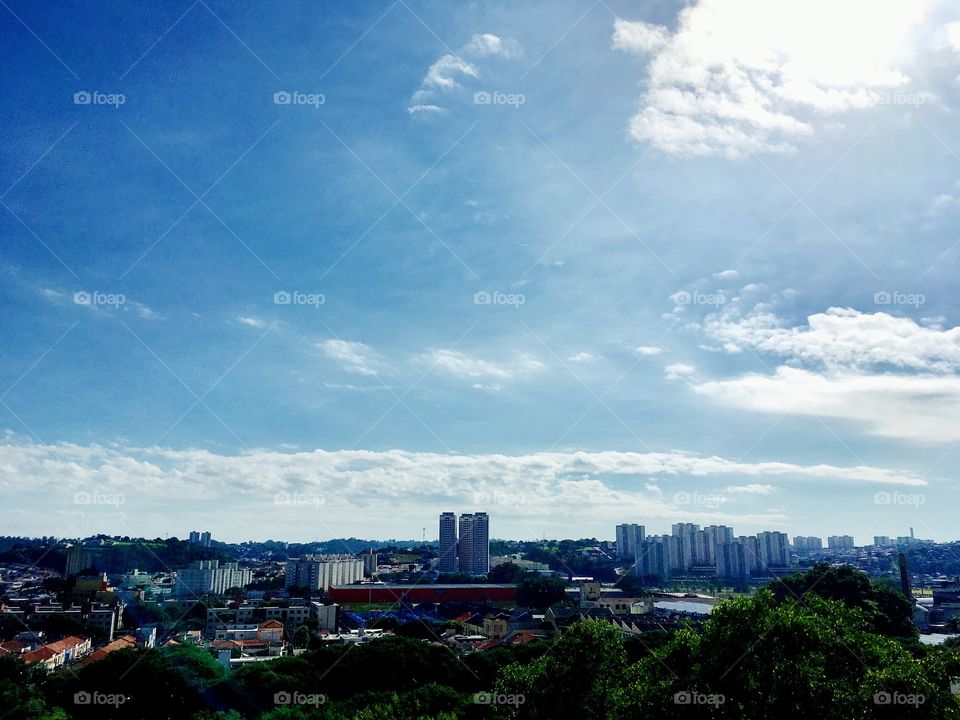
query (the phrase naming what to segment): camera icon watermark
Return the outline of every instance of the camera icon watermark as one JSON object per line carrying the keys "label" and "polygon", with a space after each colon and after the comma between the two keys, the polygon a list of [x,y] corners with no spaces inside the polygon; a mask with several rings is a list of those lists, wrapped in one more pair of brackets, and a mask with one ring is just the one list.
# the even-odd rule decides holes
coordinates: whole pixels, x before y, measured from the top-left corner
{"label": "camera icon watermark", "polygon": [[310,106],[317,109],[324,104],[326,99],[324,94],[320,93],[305,93],[298,91],[288,91],[282,90],[273,93],[273,103],[276,105],[301,105]]}
{"label": "camera icon watermark", "polygon": [[506,93],[498,91],[489,91],[483,90],[474,93],[473,99],[474,105],[503,105],[518,108],[526,102],[525,95],[518,93]]}
{"label": "camera icon watermark", "polygon": [[527,500],[526,495],[507,493],[500,491],[496,491],[492,493],[484,492],[477,492],[473,493],[473,501],[475,505],[487,505],[516,506],[525,505]]}
{"label": "camera icon watermark", "polygon": [[74,92],[73,99],[74,105],[100,105],[111,106],[117,109],[126,102],[126,96],[121,93],[106,93],[98,91],[83,91]]}
{"label": "camera icon watermark", "polygon": [[726,299],[725,294],[720,291],[713,293],[706,293],[699,291],[692,291],[680,290],[669,297],[676,306],[696,305],[711,306],[717,307],[726,304]]}
{"label": "camera icon watermark", "polygon": [[487,692],[479,692],[474,694],[473,699],[474,704],[481,705],[501,705],[517,707],[525,703],[525,694],[511,694]]}
{"label": "camera icon watermark", "polygon": [[73,501],[75,505],[98,506],[105,506],[118,507],[125,504],[125,495],[117,493],[109,493],[97,491],[79,491],[73,494]]}
{"label": "camera icon watermark", "polygon": [[295,492],[291,493],[287,492],[280,492],[275,494],[273,499],[274,505],[287,507],[294,506],[310,506],[317,507],[326,503],[325,497],[321,495],[301,493]]}
{"label": "camera icon watermark", "polygon": [[915,108],[922,106],[933,96],[924,92],[906,92],[898,90],[893,92],[886,92],[876,93],[877,102],[881,105],[886,105],[909,106]]}
{"label": "camera icon watermark", "polygon": [[724,495],[713,493],[692,492],[682,491],[673,494],[673,503],[676,505],[701,505],[713,509],[720,507],[728,501]]}
{"label": "camera icon watermark", "polygon": [[891,492],[885,491],[881,491],[874,494],[873,499],[874,504],[881,505],[911,506],[917,508],[925,503],[925,495],[917,493],[906,493],[897,491]]}
{"label": "camera icon watermark", "polygon": [[79,691],[74,694],[73,699],[74,705],[85,705],[110,706],[117,708],[125,703],[128,699],[125,695],[117,693],[104,693],[97,691]]}
{"label": "camera icon watermark", "polygon": [[907,706],[918,707],[926,702],[926,698],[924,694],[880,691],[873,695],[873,702],[877,705],[903,705]]}
{"label": "camera icon watermark", "polygon": [[281,290],[274,292],[273,301],[275,305],[311,306],[311,307],[318,308],[326,303],[325,295],[321,293],[309,293],[297,291],[292,291]]}
{"label": "camera icon watermark", "polygon": [[925,304],[926,300],[925,295],[921,293],[908,293],[896,291],[879,291],[874,293],[873,300],[875,305],[909,306],[917,308]]}
{"label": "camera icon watermark", "polygon": [[317,707],[325,704],[327,699],[326,695],[318,693],[303,693],[296,691],[279,691],[274,694],[273,700],[275,705],[280,706],[312,706]]}
{"label": "camera icon watermark", "polygon": [[718,706],[723,704],[727,701],[725,695],[717,693],[703,693],[691,691],[681,691],[674,694],[673,699],[675,705],[705,705]]}
{"label": "camera icon watermark", "polygon": [[526,300],[525,295],[517,293],[505,293],[496,291],[492,292],[483,290],[473,294],[473,301],[475,305],[498,305],[511,306],[518,308],[524,304]]}
{"label": "camera icon watermark", "polygon": [[117,308],[126,303],[126,298],[124,294],[120,293],[106,293],[96,290],[92,291],[80,291],[74,292],[73,297],[74,304],[79,305],[95,307],[101,306]]}

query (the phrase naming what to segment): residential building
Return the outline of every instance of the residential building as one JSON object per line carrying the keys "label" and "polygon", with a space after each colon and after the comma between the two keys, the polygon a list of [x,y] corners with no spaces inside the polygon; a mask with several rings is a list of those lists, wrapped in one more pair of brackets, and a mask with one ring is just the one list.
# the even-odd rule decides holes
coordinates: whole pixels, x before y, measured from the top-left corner
{"label": "residential building", "polygon": [[676,570],[682,573],[686,572],[696,564],[696,535],[700,528],[694,523],[677,523],[672,526],[672,535],[675,539],[676,556],[672,558]]}
{"label": "residential building", "polygon": [[794,539],[794,549],[801,552],[819,551],[823,549],[821,537],[813,536],[796,536]]}
{"label": "residential building", "polygon": [[668,535],[646,537],[642,545],[637,564],[638,573],[643,576],[650,577],[657,577],[663,579],[667,579],[671,576],[672,562],[671,544],[674,539]]}
{"label": "residential building", "polygon": [[212,539],[210,531],[203,532],[195,531],[191,531],[189,534],[189,542],[192,544],[196,544],[205,547],[210,547]]}
{"label": "residential building", "polygon": [[744,547],[744,559],[748,575],[759,574],[763,569],[759,540],[757,536],[738,536],[737,541]]}
{"label": "residential building", "polygon": [[645,529],[644,525],[624,523],[616,526],[616,553],[618,559],[634,561],[640,553],[645,537]]}
{"label": "residential building", "polygon": [[372,550],[372,548],[361,554],[360,558],[362,562],[363,570],[364,577],[371,577],[377,572],[379,561],[379,555]]}
{"label": "residential building", "polygon": [[191,567],[179,570],[175,573],[175,585],[174,592],[177,597],[196,597],[204,593],[223,594],[229,589],[234,588],[241,588],[253,581],[251,569],[240,568],[237,563],[224,563],[222,566],[218,560],[202,560],[194,563]]}
{"label": "residential building", "polygon": [[718,576],[725,579],[738,580],[745,580],[749,574],[744,542],[735,542],[731,540],[718,545],[716,549],[716,564]]}
{"label": "residential building", "polygon": [[828,536],[828,549],[853,549],[855,546],[853,537],[848,535],[842,535],[838,536]]}
{"label": "residential building", "polygon": [[93,552],[89,549],[79,545],[73,545],[68,548],[66,552],[66,561],[64,575],[66,577],[78,574],[93,567]]}
{"label": "residential building", "polygon": [[471,514],[462,514],[459,519],[459,533],[458,568],[459,572],[472,575],[486,575],[489,571],[489,515],[483,511]]}
{"label": "residential building", "polygon": [[756,535],[759,543],[760,561],[763,570],[784,568],[789,566],[789,542],[786,533],[775,531],[762,531]]}
{"label": "residential building", "polygon": [[364,571],[363,561],[351,555],[320,555],[297,559],[291,559],[286,563],[285,580],[285,588],[304,587],[312,591],[319,590],[325,591],[333,585],[345,585],[359,582],[363,579]]}
{"label": "residential building", "polygon": [[457,569],[458,539],[457,532],[457,519],[454,512],[444,512],[440,514],[439,527],[439,557],[437,567],[438,572],[445,573],[454,573]]}

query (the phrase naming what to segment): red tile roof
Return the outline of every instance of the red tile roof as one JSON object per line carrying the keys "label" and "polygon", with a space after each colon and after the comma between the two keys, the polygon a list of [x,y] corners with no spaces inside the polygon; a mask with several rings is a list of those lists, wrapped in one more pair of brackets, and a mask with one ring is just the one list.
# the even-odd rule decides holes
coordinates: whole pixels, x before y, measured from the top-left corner
{"label": "red tile roof", "polygon": [[104,659],[110,653],[118,650],[136,646],[136,638],[130,634],[117,639],[87,656],[80,661],[81,666]]}

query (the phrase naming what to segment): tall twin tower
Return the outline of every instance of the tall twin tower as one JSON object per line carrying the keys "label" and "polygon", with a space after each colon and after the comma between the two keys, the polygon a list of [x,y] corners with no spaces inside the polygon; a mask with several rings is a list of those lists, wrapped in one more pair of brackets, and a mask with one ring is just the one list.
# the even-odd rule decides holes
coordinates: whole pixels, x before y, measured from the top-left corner
{"label": "tall twin tower", "polygon": [[489,515],[484,512],[462,514],[459,519],[459,541],[457,517],[454,512],[445,512],[440,514],[439,525],[439,549],[440,555],[437,568],[440,573],[451,573],[458,572],[471,575],[486,575],[489,571]]}

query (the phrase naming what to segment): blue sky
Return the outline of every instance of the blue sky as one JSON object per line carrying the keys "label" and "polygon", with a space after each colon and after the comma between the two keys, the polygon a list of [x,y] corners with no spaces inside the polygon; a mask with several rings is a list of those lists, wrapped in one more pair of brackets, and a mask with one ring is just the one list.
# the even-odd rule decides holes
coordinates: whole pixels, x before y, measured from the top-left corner
{"label": "blue sky", "polygon": [[491,512],[494,537],[612,536],[615,522],[641,522],[657,533],[677,521],[732,524],[739,533],[778,528],[793,534],[916,535],[944,540],[955,537],[960,399],[956,224],[960,211],[960,14],[949,3],[769,2],[350,3],[66,3],[54,7],[10,0],[1,8],[0,199],[0,486],[4,533],[76,536],[94,532],[163,535],[208,528],[221,538],[417,537],[444,510]]}

